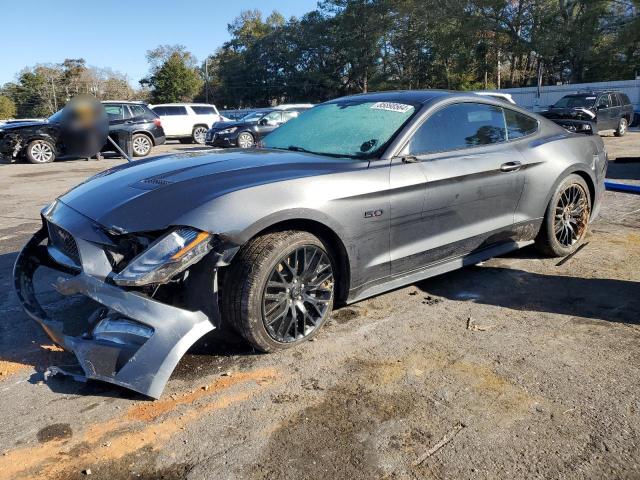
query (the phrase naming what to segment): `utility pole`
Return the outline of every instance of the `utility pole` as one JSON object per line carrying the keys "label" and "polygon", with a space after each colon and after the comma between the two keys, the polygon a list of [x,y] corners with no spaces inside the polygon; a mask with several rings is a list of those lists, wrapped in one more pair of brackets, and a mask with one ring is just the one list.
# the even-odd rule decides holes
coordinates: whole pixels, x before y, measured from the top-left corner
{"label": "utility pole", "polygon": [[209,84],[208,65],[209,57],[206,57],[205,62],[205,103],[209,104]]}
{"label": "utility pole", "polygon": [[54,105],[54,112],[57,112],[58,110],[57,100],[55,87],[53,75],[50,78],[52,88]]}

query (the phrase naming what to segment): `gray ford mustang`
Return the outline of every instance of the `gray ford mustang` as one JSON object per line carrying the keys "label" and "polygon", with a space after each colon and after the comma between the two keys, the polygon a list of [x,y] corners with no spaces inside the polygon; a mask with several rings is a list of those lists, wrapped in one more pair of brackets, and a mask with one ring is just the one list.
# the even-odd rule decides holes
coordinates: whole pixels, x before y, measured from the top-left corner
{"label": "gray ford mustang", "polygon": [[[330,315],[333,305],[349,303],[535,243],[545,255],[565,256],[578,248],[601,203],[607,159],[600,136],[572,134],[550,121],[500,100],[442,91],[407,91],[348,96],[316,106],[267,136],[261,149],[173,155],[127,164],[100,173],[65,194],[42,211],[42,227],[19,254],[14,271],[16,291],[28,315],[41,324],[53,341],[76,355],[79,365],[75,368],[51,367],[50,372],[106,381],[158,398],[180,357],[205,333],[229,324],[259,351],[269,352],[294,346],[314,336]],[[54,286],[61,294],[88,297],[96,308],[79,330],[45,312],[37,300],[32,277],[40,266],[61,272]]]}

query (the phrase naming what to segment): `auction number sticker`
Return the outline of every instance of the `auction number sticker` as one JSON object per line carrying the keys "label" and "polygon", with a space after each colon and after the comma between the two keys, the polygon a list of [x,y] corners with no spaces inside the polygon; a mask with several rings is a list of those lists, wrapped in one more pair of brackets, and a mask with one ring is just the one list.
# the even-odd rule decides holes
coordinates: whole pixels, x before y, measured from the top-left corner
{"label": "auction number sticker", "polygon": [[377,102],[371,106],[371,109],[374,109],[390,111],[401,113],[405,113],[409,111],[415,107],[405,104],[390,102]]}

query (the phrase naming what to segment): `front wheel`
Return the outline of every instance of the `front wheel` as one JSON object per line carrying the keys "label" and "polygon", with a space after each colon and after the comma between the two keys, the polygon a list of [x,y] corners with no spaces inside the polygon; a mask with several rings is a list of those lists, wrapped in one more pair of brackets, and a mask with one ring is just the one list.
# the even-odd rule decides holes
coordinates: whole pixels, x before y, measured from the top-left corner
{"label": "front wheel", "polygon": [[588,228],[588,224],[591,212],[591,199],[588,186],[581,176],[573,174],[565,178],[556,189],[547,208],[542,227],[536,239],[536,246],[544,255],[559,257],[565,256],[574,252],[584,240]]}
{"label": "front wheel", "polygon": [[255,142],[254,138],[252,134],[248,132],[242,132],[238,137],[238,147],[243,148],[251,148],[254,146]]}
{"label": "front wheel", "polygon": [[29,162],[35,164],[40,164],[53,162],[56,158],[54,145],[46,140],[34,140],[27,145],[26,152],[26,157]]}
{"label": "front wheel", "polygon": [[319,239],[308,232],[296,231],[283,231],[263,235],[251,241],[240,250],[226,273],[222,287],[221,304],[223,316],[250,344],[260,351],[269,352],[289,348],[313,337],[331,314],[333,304],[335,280],[334,276],[335,264],[328,247]]}
{"label": "front wheel", "polygon": [[618,128],[615,130],[614,135],[618,137],[621,137],[625,135],[627,131],[628,127],[628,122],[625,118],[621,118],[619,121]]}

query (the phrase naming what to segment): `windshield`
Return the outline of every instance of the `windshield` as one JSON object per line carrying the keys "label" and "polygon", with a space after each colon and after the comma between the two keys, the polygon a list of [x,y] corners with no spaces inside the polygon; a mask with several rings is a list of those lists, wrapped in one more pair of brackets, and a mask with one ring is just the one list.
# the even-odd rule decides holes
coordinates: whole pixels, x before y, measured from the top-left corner
{"label": "windshield", "polygon": [[554,104],[553,108],[591,108],[594,106],[596,98],[595,96],[565,96],[559,100]]}
{"label": "windshield", "polygon": [[340,157],[363,158],[372,157],[384,148],[387,144],[415,113],[417,107],[409,104],[389,102],[377,102],[350,100],[342,102],[320,105],[308,110],[269,134],[263,141],[265,148],[286,149]]}
{"label": "windshield", "polygon": [[244,122],[256,122],[268,112],[260,111],[258,112],[253,112],[241,118],[240,120]]}
{"label": "windshield", "polygon": [[63,109],[62,109],[52,114],[49,118],[48,116],[48,121],[52,123],[56,123],[61,121]]}

